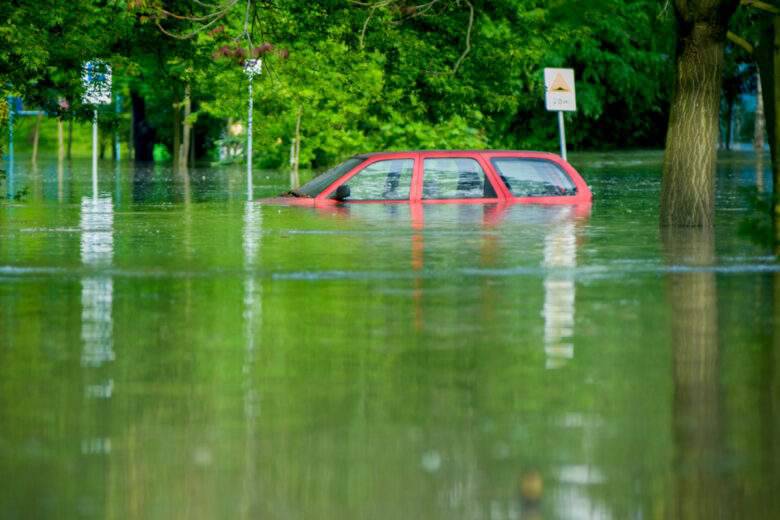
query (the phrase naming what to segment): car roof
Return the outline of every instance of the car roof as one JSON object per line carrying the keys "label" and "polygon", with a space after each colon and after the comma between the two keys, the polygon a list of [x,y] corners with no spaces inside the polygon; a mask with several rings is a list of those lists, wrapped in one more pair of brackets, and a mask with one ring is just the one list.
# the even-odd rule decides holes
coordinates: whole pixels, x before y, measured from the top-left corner
{"label": "car roof", "polygon": [[414,150],[392,151],[388,151],[370,152],[352,155],[356,158],[365,159],[378,156],[386,156],[405,155],[417,153],[442,153],[450,154],[454,153],[475,154],[502,154],[506,153],[519,154],[533,154],[556,155],[548,152],[525,150],[491,149],[432,149],[428,150]]}

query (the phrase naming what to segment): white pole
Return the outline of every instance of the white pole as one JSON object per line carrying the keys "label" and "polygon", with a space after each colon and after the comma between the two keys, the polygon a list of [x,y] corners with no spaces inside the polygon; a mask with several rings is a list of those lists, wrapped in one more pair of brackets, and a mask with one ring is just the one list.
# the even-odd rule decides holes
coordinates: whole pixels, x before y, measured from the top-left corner
{"label": "white pole", "polygon": [[92,137],[92,180],[93,198],[97,198],[98,183],[97,174],[97,170],[98,152],[97,148],[98,134],[98,113],[95,107],[93,114]]}
{"label": "white pole", "polygon": [[559,132],[560,138],[560,151],[561,157],[565,160],[567,160],[566,140],[564,118],[563,111],[558,111]]}
{"label": "white pole", "polygon": [[252,162],[252,146],[253,124],[253,108],[252,85],[252,75],[249,75],[249,80],[248,91],[249,95],[248,106],[248,119],[247,142],[247,178],[248,200],[253,200]]}
{"label": "white pole", "polygon": [[7,194],[10,200],[14,195],[14,123],[15,99],[10,97],[9,96],[8,101],[9,110],[8,115],[9,145],[8,161]]}
{"label": "white pole", "polygon": [[[118,161],[120,160],[120,145],[118,129],[115,126],[114,135],[114,150],[115,160]],[[115,112],[117,115],[117,120],[121,112],[121,98],[119,95],[115,95]]]}

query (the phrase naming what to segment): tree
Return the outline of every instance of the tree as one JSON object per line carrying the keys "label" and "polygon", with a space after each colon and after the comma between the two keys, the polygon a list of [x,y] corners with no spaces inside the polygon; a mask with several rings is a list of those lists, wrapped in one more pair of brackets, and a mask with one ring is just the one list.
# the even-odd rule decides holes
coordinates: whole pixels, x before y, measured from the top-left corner
{"label": "tree", "polygon": [[663,167],[661,202],[661,225],[712,226],[714,209],[714,180],[718,133],[722,69],[724,62],[724,48],[729,20],[737,8],[739,0],[674,0],[674,10],[677,23],[677,48],[674,90],[669,118]]}
{"label": "tree", "polygon": [[[755,62],[759,70],[760,84],[757,89],[762,97],[761,108],[765,117],[771,155],[774,186],[780,186],[780,116],[780,82],[777,78],[780,67],[780,7],[758,0],[742,0],[742,4],[755,9],[743,10],[737,18],[741,23],[737,33],[729,32],[728,37],[737,46],[743,49]],[[773,219],[775,228],[775,241],[780,244],[780,204],[779,189],[774,189]],[[757,132],[761,131],[757,125]]]}

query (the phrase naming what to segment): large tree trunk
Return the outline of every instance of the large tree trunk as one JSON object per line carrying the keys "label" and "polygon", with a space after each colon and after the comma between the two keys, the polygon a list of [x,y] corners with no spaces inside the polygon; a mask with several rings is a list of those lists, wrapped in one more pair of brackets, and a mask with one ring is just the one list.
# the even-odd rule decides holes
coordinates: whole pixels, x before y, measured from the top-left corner
{"label": "large tree trunk", "polygon": [[740,0],[675,0],[675,11],[678,25],[675,87],[671,106],[663,168],[661,203],[661,225],[706,226],[712,225],[714,204],[714,180],[719,121],[719,108],[724,45],[728,21]]}
{"label": "large tree trunk", "polygon": [[755,50],[755,56],[760,71],[761,89],[763,100],[763,108],[766,125],[766,131],[770,147],[773,176],[775,239],[780,244],[780,200],[778,196],[780,183],[780,116],[780,80],[776,77],[780,72],[780,16],[775,15],[772,20],[764,23],[759,36],[759,44]]}

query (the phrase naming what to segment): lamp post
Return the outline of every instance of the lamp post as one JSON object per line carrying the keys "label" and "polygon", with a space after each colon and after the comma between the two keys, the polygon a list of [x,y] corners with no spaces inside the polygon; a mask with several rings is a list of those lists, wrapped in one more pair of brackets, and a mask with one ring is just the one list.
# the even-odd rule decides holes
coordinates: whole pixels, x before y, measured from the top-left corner
{"label": "lamp post", "polygon": [[251,59],[246,61],[244,67],[244,71],[248,78],[248,109],[247,132],[247,144],[246,148],[247,162],[247,192],[248,200],[252,200],[253,196],[252,163],[252,149],[253,127],[253,79],[255,75],[259,75],[262,70],[262,59]]}

